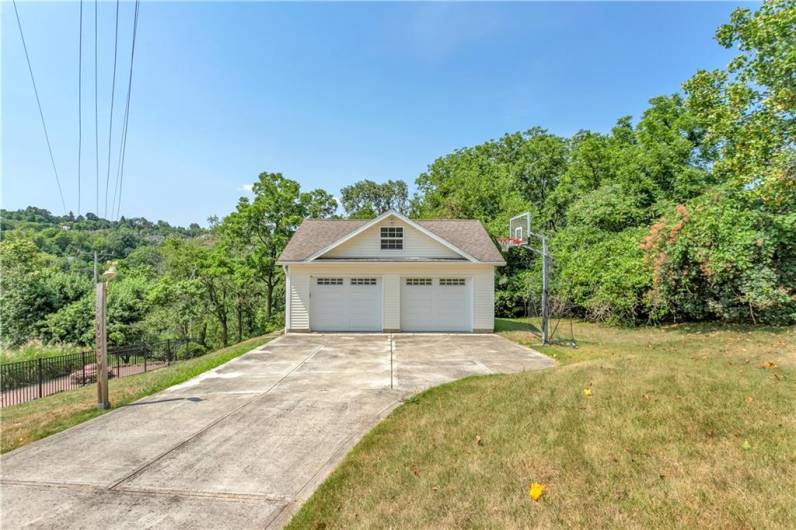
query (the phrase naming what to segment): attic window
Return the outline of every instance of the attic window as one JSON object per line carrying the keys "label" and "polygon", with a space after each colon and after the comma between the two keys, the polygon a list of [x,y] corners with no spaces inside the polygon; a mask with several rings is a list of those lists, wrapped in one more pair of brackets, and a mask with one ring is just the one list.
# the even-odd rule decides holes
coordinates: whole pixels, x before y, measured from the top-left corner
{"label": "attic window", "polygon": [[381,227],[381,250],[403,250],[403,227]]}

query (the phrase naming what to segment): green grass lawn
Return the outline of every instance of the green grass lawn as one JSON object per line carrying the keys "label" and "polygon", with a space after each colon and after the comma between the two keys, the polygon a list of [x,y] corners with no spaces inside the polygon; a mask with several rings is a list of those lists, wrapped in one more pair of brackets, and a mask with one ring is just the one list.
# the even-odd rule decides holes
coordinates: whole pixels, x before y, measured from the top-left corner
{"label": "green grass lawn", "polygon": [[[542,372],[473,377],[426,391],[400,406],[357,445],[290,522],[290,528],[390,527],[394,528],[523,527],[658,528],[793,528],[796,524],[796,331],[792,328],[758,328],[706,325],[688,325],[626,329],[574,322],[578,349],[550,346],[539,349],[559,360],[561,366]],[[500,334],[529,345],[539,344],[524,321],[498,320]],[[545,492],[537,503],[529,499],[528,488],[532,482],[544,483]]]}
{"label": "green grass lawn", "polygon": [[[96,385],[90,385],[80,389],[57,394],[0,410],[0,424],[2,431],[0,438],[0,448],[3,453],[50,435],[107,412],[96,409]],[[268,335],[260,337],[253,338],[223,349],[144,374],[109,380],[109,396],[112,407],[118,407],[182,382],[235,358],[271,340],[277,335]]]}

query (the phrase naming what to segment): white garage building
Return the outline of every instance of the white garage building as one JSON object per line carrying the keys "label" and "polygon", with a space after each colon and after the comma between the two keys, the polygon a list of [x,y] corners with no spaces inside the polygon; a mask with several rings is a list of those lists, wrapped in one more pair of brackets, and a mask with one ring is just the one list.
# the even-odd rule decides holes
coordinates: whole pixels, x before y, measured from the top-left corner
{"label": "white garage building", "polygon": [[278,263],[284,266],[286,275],[286,329],[291,332],[310,331],[374,331],[378,332],[429,331],[492,332],[494,327],[494,268],[505,264],[502,256],[480,222],[476,220],[411,220],[393,210],[371,220],[327,220],[307,219],[300,226],[280,256]]}

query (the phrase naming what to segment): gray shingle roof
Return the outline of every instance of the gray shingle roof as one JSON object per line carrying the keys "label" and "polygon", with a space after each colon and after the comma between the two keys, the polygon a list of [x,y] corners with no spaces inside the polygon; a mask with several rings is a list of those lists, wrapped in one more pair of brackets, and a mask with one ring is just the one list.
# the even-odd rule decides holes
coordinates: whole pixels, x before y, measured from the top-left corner
{"label": "gray shingle roof", "polygon": [[[464,220],[449,219],[451,220],[412,220],[416,223],[481,262],[503,263],[504,259],[480,221],[468,219]],[[293,262],[302,261],[366,224],[371,220],[330,220],[306,219],[299,227],[280,256],[278,262]]]}

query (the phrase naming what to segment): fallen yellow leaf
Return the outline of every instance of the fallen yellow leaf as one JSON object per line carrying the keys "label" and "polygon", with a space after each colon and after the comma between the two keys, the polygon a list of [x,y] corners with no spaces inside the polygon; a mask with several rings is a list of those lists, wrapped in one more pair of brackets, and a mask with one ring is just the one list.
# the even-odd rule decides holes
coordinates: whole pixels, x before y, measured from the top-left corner
{"label": "fallen yellow leaf", "polygon": [[583,395],[588,397],[592,395],[592,389],[590,388],[584,388],[583,391]]}
{"label": "fallen yellow leaf", "polygon": [[530,484],[529,489],[529,496],[533,501],[538,502],[544,492],[545,488],[544,484],[533,482],[535,483]]}

